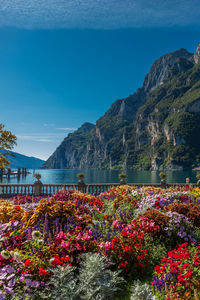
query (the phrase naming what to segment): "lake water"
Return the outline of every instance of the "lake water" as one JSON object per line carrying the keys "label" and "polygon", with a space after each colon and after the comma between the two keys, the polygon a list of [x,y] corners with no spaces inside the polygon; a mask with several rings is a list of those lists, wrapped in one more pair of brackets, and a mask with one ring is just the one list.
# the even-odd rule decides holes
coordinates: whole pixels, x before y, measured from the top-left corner
{"label": "lake water", "polygon": [[[118,175],[122,171],[112,170],[88,170],[82,169],[76,170],[72,169],[64,170],[59,170],[51,169],[49,170],[35,170],[35,172],[39,172],[42,176],[41,181],[45,184],[57,184],[55,183],[66,184],[77,183],[77,177],[76,177],[78,173],[85,173],[85,183],[119,183]],[[160,183],[159,171],[146,171],[126,170],[127,178],[127,183]],[[196,171],[166,171],[166,182],[171,183],[185,183],[188,176],[191,183],[197,183],[196,175]],[[3,183],[32,183],[36,180],[33,176],[33,170],[30,170],[31,174],[29,174],[25,177],[21,176],[19,181],[16,177],[11,177],[9,181],[7,179],[3,179]]]}

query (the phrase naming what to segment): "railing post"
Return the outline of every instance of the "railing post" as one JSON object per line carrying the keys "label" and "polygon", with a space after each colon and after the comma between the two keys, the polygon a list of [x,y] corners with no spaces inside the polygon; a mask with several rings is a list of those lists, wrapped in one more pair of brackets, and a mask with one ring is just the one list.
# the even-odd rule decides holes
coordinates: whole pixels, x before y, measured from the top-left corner
{"label": "railing post", "polygon": [[41,196],[41,189],[43,184],[42,183],[40,180],[36,180],[38,181],[34,182],[33,187],[33,195],[36,196]]}
{"label": "railing post", "polygon": [[161,180],[161,183],[160,184],[162,189],[165,189],[166,187],[166,181],[165,180]]}
{"label": "railing post", "polygon": [[120,185],[126,185],[127,184],[124,178],[120,179]]}
{"label": "railing post", "polygon": [[87,187],[85,183],[83,182],[78,182],[78,190],[84,193],[86,192],[86,187]]}
{"label": "railing post", "polygon": [[83,178],[84,180],[84,174],[82,173],[78,173],[80,174],[77,174],[78,179],[79,177],[78,184],[78,190],[84,193],[86,193],[87,185],[86,187],[86,183],[85,185]]}
{"label": "railing post", "polygon": [[126,181],[126,176],[127,178],[126,174],[122,173],[120,174],[118,175],[120,176],[118,176],[120,180],[120,185],[126,185],[127,184]]}

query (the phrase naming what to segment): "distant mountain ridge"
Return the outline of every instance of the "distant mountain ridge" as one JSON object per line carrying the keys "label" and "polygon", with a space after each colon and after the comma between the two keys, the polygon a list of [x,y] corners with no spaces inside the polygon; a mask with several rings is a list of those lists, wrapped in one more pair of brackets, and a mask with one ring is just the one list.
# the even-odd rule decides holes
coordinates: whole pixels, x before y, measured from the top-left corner
{"label": "distant mountain ridge", "polygon": [[200,143],[198,138],[200,130],[200,43],[195,54],[190,53],[184,49],[180,49],[176,51],[165,55],[156,60],[144,80],[143,86],[137,90],[134,94],[126,98],[115,101],[111,106],[104,116],[97,120],[96,125],[88,124],[85,129],[85,124],[75,132],[68,135],[61,144],[41,168],[125,168],[148,169],[157,170],[165,168],[170,169],[180,169],[198,165],[200,161]]}
{"label": "distant mountain ridge", "polygon": [[39,169],[45,161],[34,157],[29,157],[12,151],[8,151],[14,156],[9,155],[8,158],[8,159],[10,162],[10,168],[15,169],[20,168],[35,169]]}

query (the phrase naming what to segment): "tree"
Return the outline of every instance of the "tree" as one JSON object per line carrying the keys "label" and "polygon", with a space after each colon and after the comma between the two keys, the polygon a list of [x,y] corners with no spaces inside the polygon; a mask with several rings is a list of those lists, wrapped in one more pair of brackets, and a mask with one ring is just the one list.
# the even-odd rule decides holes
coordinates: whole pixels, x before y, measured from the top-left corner
{"label": "tree", "polygon": [[4,129],[5,126],[2,124],[0,124],[0,168],[3,169],[4,169],[9,166],[10,163],[9,162],[7,159],[7,155],[11,155],[9,151],[6,150],[12,150],[15,144],[16,146],[16,136],[9,131],[5,130]]}

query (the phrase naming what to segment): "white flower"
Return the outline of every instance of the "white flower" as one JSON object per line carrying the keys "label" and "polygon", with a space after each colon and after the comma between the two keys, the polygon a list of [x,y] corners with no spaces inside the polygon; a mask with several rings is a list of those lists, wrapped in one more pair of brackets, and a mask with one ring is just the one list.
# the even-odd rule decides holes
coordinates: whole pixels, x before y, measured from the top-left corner
{"label": "white flower", "polygon": [[49,261],[49,263],[51,266],[55,258],[51,258]]}
{"label": "white flower", "polygon": [[9,259],[10,255],[9,251],[5,250],[1,251],[1,256],[5,259]]}
{"label": "white flower", "polygon": [[32,238],[35,239],[40,239],[41,235],[40,231],[33,231],[32,234]]}
{"label": "white flower", "polygon": [[5,236],[1,238],[0,237],[0,242],[2,242],[8,239],[9,238]]}
{"label": "white flower", "polygon": [[44,242],[44,240],[43,239],[39,239],[37,240],[38,246],[42,246]]}
{"label": "white flower", "polygon": [[22,258],[21,254],[17,252],[14,252],[13,257],[14,259],[20,261]]}
{"label": "white flower", "polygon": [[139,195],[138,194],[138,191],[136,190],[134,191],[132,191],[132,195],[135,196]]}

